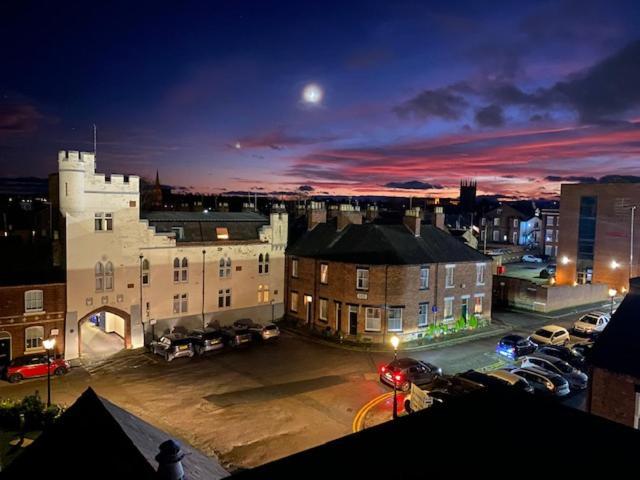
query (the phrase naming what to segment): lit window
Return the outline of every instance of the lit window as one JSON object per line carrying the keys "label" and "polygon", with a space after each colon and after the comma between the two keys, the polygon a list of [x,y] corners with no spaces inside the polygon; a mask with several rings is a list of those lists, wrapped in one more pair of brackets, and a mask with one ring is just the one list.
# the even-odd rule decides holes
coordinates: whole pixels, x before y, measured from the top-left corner
{"label": "lit window", "polygon": [[357,268],[356,273],[356,288],[359,290],[368,290],[369,286],[369,270],[362,268]]}
{"label": "lit window", "polygon": [[31,290],[25,292],[25,312],[39,312],[43,311],[43,290]]}
{"label": "lit window", "polygon": [[258,288],[258,303],[268,303],[270,298],[269,290],[269,286],[267,285],[259,285]]}
{"label": "lit window", "polygon": [[428,321],[428,314],[429,304],[430,303],[426,302],[424,303],[420,303],[419,305],[418,316],[418,327],[423,327],[427,325]]}
{"label": "lit window", "polygon": [[452,319],[453,317],[453,297],[448,297],[444,298],[444,310],[443,315],[444,319]]}
{"label": "lit window", "polygon": [[446,288],[450,288],[454,287],[454,273],[455,265],[446,265],[445,268],[446,269],[445,286]]}
{"label": "lit window", "polygon": [[474,313],[477,314],[481,314],[483,311],[483,297],[481,296],[475,296],[474,299]]}
{"label": "lit window", "polygon": [[291,268],[292,276],[293,278],[297,278],[298,276],[298,263],[299,263],[298,259],[294,258],[292,259]]}
{"label": "lit window", "polygon": [[297,292],[292,291],[291,293],[290,300],[290,310],[293,312],[297,312],[298,310],[299,296]]}
{"label": "lit window", "polygon": [[421,267],[420,268],[420,289],[428,289],[429,287],[429,267],[423,266]]}
{"label": "lit window", "polygon": [[547,216],[546,219],[546,225],[549,226],[553,226],[554,224],[554,217],[552,216]]}
{"label": "lit window", "polygon": [[258,285],[258,303],[263,303],[263,287],[262,285]]}
{"label": "lit window", "polygon": [[326,322],[327,321],[328,309],[328,302],[326,299],[320,298],[319,301],[319,319]]}
{"label": "lit window", "polygon": [[328,284],[328,264],[324,263],[320,263],[320,283],[325,285]]}
{"label": "lit window", "polygon": [[365,331],[381,331],[381,309],[374,307],[367,307],[365,310]]}
{"label": "lit window", "polygon": [[148,259],[143,259],[142,264],[142,284],[145,285],[149,285],[150,281],[150,263]]}
{"label": "lit window", "polygon": [[229,235],[228,230],[226,227],[216,227],[216,236],[218,240],[227,240],[229,239]]}
{"label": "lit window", "polygon": [[495,226],[499,226],[500,224],[500,219],[501,218],[497,217],[493,219],[493,225]]}
{"label": "lit window", "polygon": [[388,332],[402,332],[402,308],[398,307],[392,307],[388,309]]}
{"label": "lit window", "polygon": [[27,350],[42,349],[42,343],[44,336],[44,327],[40,326],[33,326],[25,329],[25,349]]}

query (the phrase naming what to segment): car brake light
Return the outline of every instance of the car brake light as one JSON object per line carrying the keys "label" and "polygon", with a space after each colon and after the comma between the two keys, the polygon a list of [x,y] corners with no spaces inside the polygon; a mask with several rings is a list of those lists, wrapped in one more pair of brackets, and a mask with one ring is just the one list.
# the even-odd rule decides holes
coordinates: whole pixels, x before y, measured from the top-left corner
{"label": "car brake light", "polygon": [[386,367],[384,366],[381,367],[381,372],[384,373],[386,372]]}
{"label": "car brake light", "polygon": [[397,373],[394,377],[394,379],[398,382],[402,380],[402,375],[398,374]]}

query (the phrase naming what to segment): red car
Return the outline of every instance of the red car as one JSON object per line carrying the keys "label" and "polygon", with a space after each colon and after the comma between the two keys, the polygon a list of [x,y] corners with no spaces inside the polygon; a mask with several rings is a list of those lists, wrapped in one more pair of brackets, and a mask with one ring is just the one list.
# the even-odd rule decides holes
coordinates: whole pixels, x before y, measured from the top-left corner
{"label": "red car", "polygon": [[[15,358],[7,367],[6,376],[10,383],[16,383],[26,378],[38,377],[47,375],[47,359],[46,355],[39,354]],[[50,367],[51,374],[59,376],[66,374],[70,368],[70,363],[64,360],[51,358]]]}

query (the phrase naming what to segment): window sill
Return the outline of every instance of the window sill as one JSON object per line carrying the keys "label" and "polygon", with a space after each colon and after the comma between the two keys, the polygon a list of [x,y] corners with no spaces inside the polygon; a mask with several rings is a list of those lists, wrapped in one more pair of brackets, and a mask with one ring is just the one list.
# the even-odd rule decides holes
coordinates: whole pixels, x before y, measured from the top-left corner
{"label": "window sill", "polygon": [[24,312],[23,316],[34,316],[44,314],[46,314],[46,311],[42,310],[38,310],[40,311],[28,311]]}
{"label": "window sill", "polygon": [[381,332],[380,328],[379,330],[375,330],[365,329],[365,333],[379,333],[377,334],[381,333]]}
{"label": "window sill", "polygon": [[455,285],[448,285],[450,286],[445,286],[445,289],[450,289],[455,288]]}
{"label": "window sill", "polygon": [[356,291],[359,292],[367,292],[370,290],[367,288],[356,288]]}
{"label": "window sill", "polygon": [[391,333],[401,333],[404,331],[402,330],[389,330],[386,332]]}
{"label": "window sill", "polygon": [[418,323],[417,328],[424,328],[428,327],[428,323],[424,324],[419,324]]}
{"label": "window sill", "polygon": [[27,355],[37,353],[46,353],[46,350],[43,348],[33,348],[29,349],[24,349],[26,350],[22,353],[25,355]]}

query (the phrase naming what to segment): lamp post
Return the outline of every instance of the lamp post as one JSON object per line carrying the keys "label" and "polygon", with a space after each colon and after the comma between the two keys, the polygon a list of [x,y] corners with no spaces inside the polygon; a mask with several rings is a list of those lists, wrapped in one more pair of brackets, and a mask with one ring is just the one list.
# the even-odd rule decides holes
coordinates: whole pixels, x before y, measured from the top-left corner
{"label": "lamp post", "polygon": [[[392,414],[394,420],[398,418],[397,411],[397,378],[394,372],[393,383],[393,410]],[[400,339],[395,335],[393,335],[390,340],[392,345],[394,349],[394,363],[397,359],[397,350],[399,345]]]}
{"label": "lamp post", "polygon": [[55,345],[55,338],[50,338],[43,341],[43,345],[46,351],[47,357],[47,407],[51,407],[51,352]]}
{"label": "lamp post", "polygon": [[610,315],[614,314],[613,313],[614,301],[614,299],[617,294],[617,290],[612,288],[608,292],[611,299],[610,308]]}

